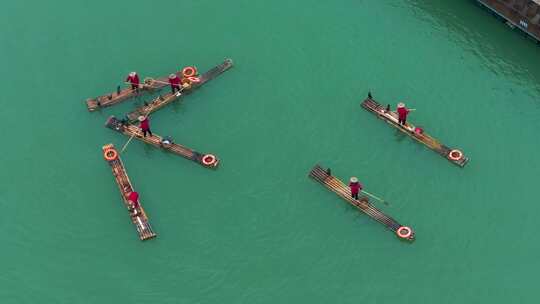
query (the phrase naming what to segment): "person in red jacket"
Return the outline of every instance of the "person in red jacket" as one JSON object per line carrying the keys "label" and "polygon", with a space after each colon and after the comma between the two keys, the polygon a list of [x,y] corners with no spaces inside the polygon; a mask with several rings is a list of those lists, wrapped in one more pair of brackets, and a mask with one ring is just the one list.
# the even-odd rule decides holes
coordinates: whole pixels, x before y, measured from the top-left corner
{"label": "person in red jacket", "polygon": [[407,116],[410,111],[406,108],[404,103],[400,102],[397,106],[398,119],[398,123],[402,125],[405,125],[407,117]]}
{"label": "person in red jacket", "polygon": [[140,81],[138,76],[136,72],[130,72],[128,76],[125,81],[130,83],[131,85],[132,90],[136,90],[138,92],[139,87],[140,85]]}
{"label": "person in red jacket", "polygon": [[358,200],[358,195],[359,193],[362,189],[363,188],[356,177],[352,177],[351,176],[349,185],[351,192],[351,197],[357,200]]}
{"label": "person in red jacket", "polygon": [[139,194],[137,192],[133,191],[129,193],[128,197],[128,201],[130,201],[131,202],[134,209],[138,209],[140,205],[139,204],[138,197],[139,199]]}
{"label": "person in red jacket", "polygon": [[149,133],[151,137],[153,135],[150,129],[150,126],[148,117],[143,116],[139,116],[138,119],[140,123],[140,127],[143,133],[143,136],[146,137],[146,134]]}
{"label": "person in red jacket", "polygon": [[177,91],[180,91],[180,85],[181,81],[179,77],[175,74],[170,74],[169,77],[169,81],[171,88],[171,90],[173,94]]}

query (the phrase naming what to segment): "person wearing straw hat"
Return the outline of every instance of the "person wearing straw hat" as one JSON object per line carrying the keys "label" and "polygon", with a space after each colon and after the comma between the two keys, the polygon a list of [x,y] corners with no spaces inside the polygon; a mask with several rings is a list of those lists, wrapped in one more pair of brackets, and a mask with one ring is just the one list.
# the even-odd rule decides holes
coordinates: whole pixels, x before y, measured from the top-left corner
{"label": "person wearing straw hat", "polygon": [[140,84],[139,76],[138,76],[136,72],[130,72],[128,76],[125,81],[130,83],[131,85],[132,90],[138,91]]}
{"label": "person wearing straw hat", "polygon": [[150,127],[149,120],[147,116],[146,117],[141,115],[141,116],[138,117],[138,119],[140,123],[140,127],[143,133],[143,136],[146,137],[146,134],[149,133],[151,137],[153,135],[150,129]]}
{"label": "person wearing straw hat", "polygon": [[405,125],[406,123],[407,116],[410,111],[406,108],[404,103],[403,102],[399,102],[397,106],[398,119],[398,123],[401,125]]}
{"label": "person wearing straw hat", "polygon": [[176,91],[180,91],[180,85],[181,81],[177,74],[170,74],[168,78],[169,78],[168,80],[170,84],[172,93],[173,95]]}
{"label": "person wearing straw hat", "polygon": [[351,192],[351,197],[357,200],[358,200],[358,195],[360,190],[361,191],[363,187],[361,185],[356,177],[352,177],[351,176],[349,185]]}

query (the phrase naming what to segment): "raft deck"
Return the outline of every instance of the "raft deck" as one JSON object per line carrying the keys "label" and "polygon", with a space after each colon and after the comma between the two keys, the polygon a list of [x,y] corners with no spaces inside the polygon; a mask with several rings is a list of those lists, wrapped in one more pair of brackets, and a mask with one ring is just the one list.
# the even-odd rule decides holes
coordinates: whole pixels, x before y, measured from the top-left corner
{"label": "raft deck", "polygon": [[162,108],[185,95],[189,94],[209,81],[215,78],[232,67],[234,62],[230,59],[226,59],[223,63],[217,66],[206,72],[199,77],[200,81],[199,83],[195,83],[188,89],[183,89],[182,92],[168,93],[162,96],[161,95],[149,103],[142,106],[127,114],[127,119],[132,123],[136,121],[138,117],[142,115],[146,116]]}
{"label": "raft deck", "polygon": [[[103,153],[107,150],[111,149],[115,151],[117,156],[114,160],[107,161],[111,167],[125,206],[129,210],[131,210],[130,204],[128,200],[128,196],[130,192],[134,191],[134,189],[117,151],[112,144],[108,144],[102,147]],[[137,213],[130,211],[130,217],[137,230],[140,240],[146,240],[157,236],[156,235],[149,224],[148,218],[139,200],[139,208]]]}
{"label": "raft deck", "polygon": [[[349,187],[337,178],[328,174],[321,166],[317,165],[310,171],[309,177],[310,177],[320,183],[328,189],[336,194],[350,204],[385,226],[397,234],[397,231],[402,225],[392,218],[384,214],[379,210],[371,205],[367,197],[360,197],[359,200],[352,199]],[[415,233],[411,228],[411,235],[405,240],[412,241],[415,239]]]}
{"label": "raft deck", "polygon": [[[115,105],[120,103],[130,98],[141,95],[145,93],[149,93],[163,88],[168,85],[168,76],[164,76],[156,79],[150,78],[146,78],[142,84],[141,84],[138,92],[130,87],[132,86],[128,84],[129,87],[122,89],[120,87],[114,92],[101,96],[94,98],[88,98],[86,101],[88,110],[92,112],[98,109]],[[181,77],[183,73],[179,72],[174,73],[180,77]]]}
{"label": "raft deck", "polygon": [[[215,156],[211,154],[203,154],[178,144],[172,143],[166,146],[161,143],[163,139],[161,136],[154,134],[152,136],[148,134],[146,137],[143,137],[143,132],[138,126],[125,123],[112,116],[106,122],[105,126],[126,136],[136,138],[141,141],[159,148],[181,156],[187,159],[195,162],[207,168],[216,168],[219,164],[220,160]],[[206,159],[210,159],[214,158],[214,162],[205,162]]]}
{"label": "raft deck", "polygon": [[451,158],[451,154],[459,150],[450,148],[444,145],[424,132],[421,133],[415,132],[416,127],[408,122],[403,126],[398,123],[398,113],[391,111],[386,112],[386,108],[377,102],[372,98],[368,97],[362,102],[361,106],[389,124],[399,130],[431,149],[452,163],[460,167],[464,167],[470,159],[461,153],[462,157],[456,160]]}

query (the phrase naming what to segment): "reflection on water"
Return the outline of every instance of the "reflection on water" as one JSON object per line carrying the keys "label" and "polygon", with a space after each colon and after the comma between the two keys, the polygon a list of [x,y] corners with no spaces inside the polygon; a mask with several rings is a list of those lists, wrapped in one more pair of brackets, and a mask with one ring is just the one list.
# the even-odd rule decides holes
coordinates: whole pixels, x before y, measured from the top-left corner
{"label": "reflection on water", "polygon": [[[433,1],[421,0],[410,0],[405,2],[414,13],[417,18],[427,23],[438,31],[447,35],[448,39],[480,59],[483,64],[498,75],[506,76],[512,81],[540,92],[538,81],[540,73],[537,57],[540,50],[532,40],[526,38],[518,31],[513,31],[478,5],[472,0],[451,1],[437,0]],[[519,46],[519,52],[515,51]]]}

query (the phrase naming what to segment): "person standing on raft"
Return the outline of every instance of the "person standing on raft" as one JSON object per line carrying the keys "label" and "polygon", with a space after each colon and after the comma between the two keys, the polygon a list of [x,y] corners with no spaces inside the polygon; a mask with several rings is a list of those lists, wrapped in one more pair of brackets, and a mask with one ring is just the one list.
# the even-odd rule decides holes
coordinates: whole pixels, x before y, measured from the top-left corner
{"label": "person standing on raft", "polygon": [[139,200],[138,202],[139,195],[137,192],[133,191],[129,193],[128,197],[128,201],[131,202],[133,210],[136,215],[138,208],[139,210]]}
{"label": "person standing on raft", "polygon": [[357,200],[358,200],[358,195],[360,190],[361,191],[363,187],[361,185],[356,177],[352,177],[351,176],[349,185],[351,192],[351,197]]}
{"label": "person standing on raft", "polygon": [[175,74],[170,74],[168,80],[170,84],[172,93],[173,95],[176,91],[180,91],[180,84],[181,82],[180,77],[179,77]]}
{"label": "person standing on raft", "polygon": [[140,127],[143,133],[143,136],[146,137],[146,134],[149,133],[151,137],[153,135],[150,129],[150,127],[149,120],[147,116],[139,116],[138,119],[140,123]]}
{"label": "person standing on raft", "polygon": [[401,102],[397,104],[398,122],[399,124],[404,126],[406,123],[407,116],[410,111],[406,108],[404,103],[402,102]]}
{"label": "person standing on raft", "polygon": [[132,91],[133,90],[134,90],[138,92],[140,84],[140,81],[138,76],[136,72],[130,72],[128,76],[125,81],[131,84]]}

